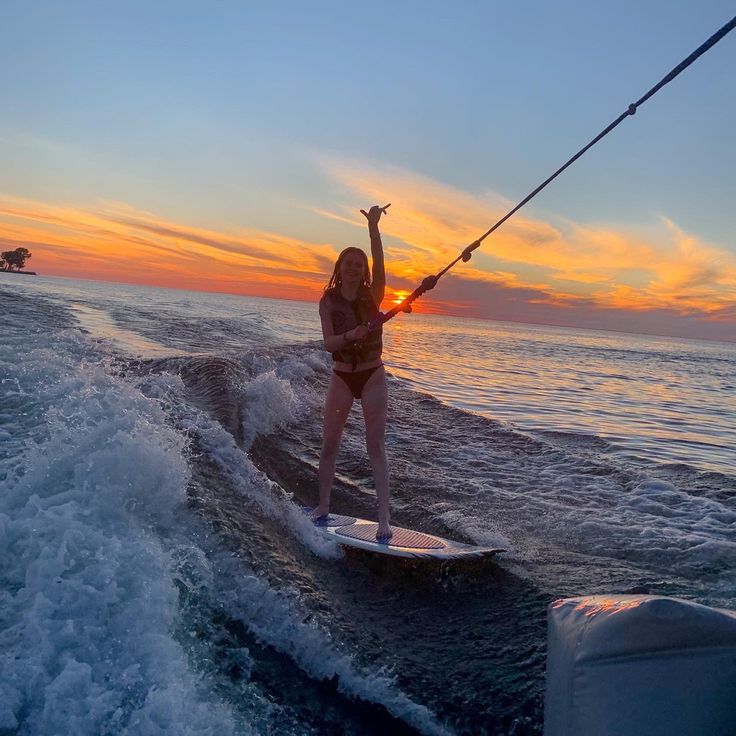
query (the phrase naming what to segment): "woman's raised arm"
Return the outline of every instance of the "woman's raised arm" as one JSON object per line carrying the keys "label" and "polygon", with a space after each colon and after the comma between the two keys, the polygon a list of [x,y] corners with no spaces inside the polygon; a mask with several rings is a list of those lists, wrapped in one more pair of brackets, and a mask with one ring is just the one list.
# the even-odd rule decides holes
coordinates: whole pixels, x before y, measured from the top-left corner
{"label": "woman's raised arm", "polygon": [[390,205],[390,203],[383,207],[380,207],[376,205],[372,206],[368,212],[361,210],[362,214],[367,218],[371,245],[372,264],[371,293],[376,304],[379,308],[385,294],[385,275],[384,256],[382,242],[378,224],[381,217]]}

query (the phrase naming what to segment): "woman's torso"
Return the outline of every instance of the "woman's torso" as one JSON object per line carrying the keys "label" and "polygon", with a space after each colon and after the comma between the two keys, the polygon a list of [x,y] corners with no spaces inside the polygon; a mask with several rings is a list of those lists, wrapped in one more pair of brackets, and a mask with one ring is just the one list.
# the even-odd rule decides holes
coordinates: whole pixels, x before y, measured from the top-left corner
{"label": "woman's torso", "polygon": [[[323,298],[330,312],[331,322],[334,334],[341,334],[351,330],[361,324],[365,324],[376,316],[379,310],[368,287],[363,286],[359,290],[355,300],[349,301],[336,289],[329,290]],[[365,370],[382,364],[382,327],[368,333],[365,339],[332,353],[335,370],[350,372]]]}

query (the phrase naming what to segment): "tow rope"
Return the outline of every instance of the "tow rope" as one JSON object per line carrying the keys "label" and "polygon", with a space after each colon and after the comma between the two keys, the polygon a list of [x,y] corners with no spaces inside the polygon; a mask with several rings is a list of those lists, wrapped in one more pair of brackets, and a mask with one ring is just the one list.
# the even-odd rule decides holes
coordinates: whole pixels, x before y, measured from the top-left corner
{"label": "tow rope", "polygon": [[498,228],[516,212],[534,197],[589,149],[609,133],[626,118],[634,115],[637,109],[664,86],[671,81],[720,40],[736,26],[736,17],[734,17],[672,70],[658,83],[637,101],[629,105],[625,111],[563,165],[522,200],[480,237],[465,248],[460,255],[436,275],[427,276],[415,290],[399,304],[385,313],[380,312],[367,324],[371,330],[377,329],[400,312],[411,312],[411,304],[424,293],[434,288],[440,278],[459,261],[468,262],[472,256],[472,252],[480,246],[483,240]]}

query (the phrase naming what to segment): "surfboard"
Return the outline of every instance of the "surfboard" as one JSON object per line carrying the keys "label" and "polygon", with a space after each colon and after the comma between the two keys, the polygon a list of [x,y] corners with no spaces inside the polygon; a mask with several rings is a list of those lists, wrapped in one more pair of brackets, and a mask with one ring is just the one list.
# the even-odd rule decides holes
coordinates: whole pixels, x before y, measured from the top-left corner
{"label": "surfboard", "polygon": [[314,521],[314,526],[318,531],[342,545],[358,548],[372,552],[386,555],[409,558],[428,558],[444,560],[466,558],[475,558],[494,555],[506,549],[467,544],[409,529],[392,525],[392,538],[377,540],[376,533],[378,526],[376,522],[356,517],[332,514]]}

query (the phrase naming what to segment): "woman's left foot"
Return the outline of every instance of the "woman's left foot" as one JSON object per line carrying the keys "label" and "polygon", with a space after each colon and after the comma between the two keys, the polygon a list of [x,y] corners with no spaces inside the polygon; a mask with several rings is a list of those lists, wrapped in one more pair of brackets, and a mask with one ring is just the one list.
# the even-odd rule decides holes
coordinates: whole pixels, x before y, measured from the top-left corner
{"label": "woman's left foot", "polygon": [[379,524],[376,534],[376,540],[387,540],[391,538],[393,534],[392,530],[389,524]]}

